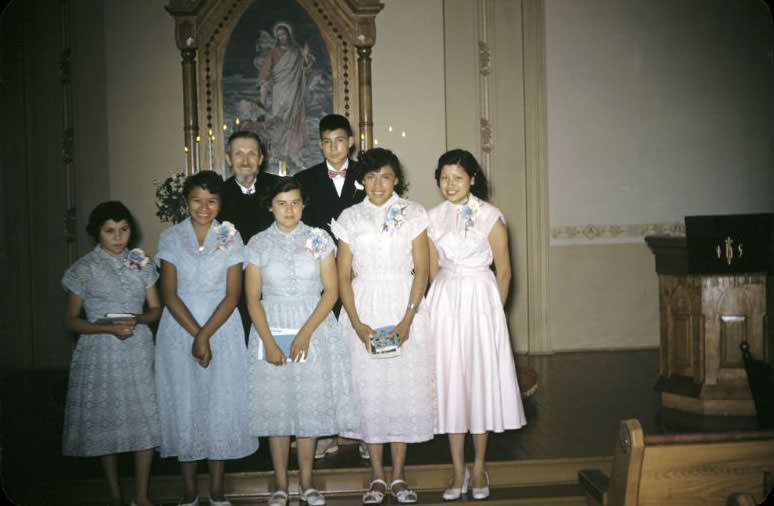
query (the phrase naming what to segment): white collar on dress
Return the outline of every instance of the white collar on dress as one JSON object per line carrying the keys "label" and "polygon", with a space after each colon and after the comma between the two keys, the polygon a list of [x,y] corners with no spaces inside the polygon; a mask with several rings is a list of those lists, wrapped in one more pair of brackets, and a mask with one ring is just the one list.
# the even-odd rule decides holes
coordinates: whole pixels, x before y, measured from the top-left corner
{"label": "white collar on dress", "polygon": [[393,190],[393,192],[389,199],[385,203],[380,206],[377,206],[372,203],[368,197],[368,196],[362,201],[365,207],[372,209],[387,209],[397,201],[400,197]]}

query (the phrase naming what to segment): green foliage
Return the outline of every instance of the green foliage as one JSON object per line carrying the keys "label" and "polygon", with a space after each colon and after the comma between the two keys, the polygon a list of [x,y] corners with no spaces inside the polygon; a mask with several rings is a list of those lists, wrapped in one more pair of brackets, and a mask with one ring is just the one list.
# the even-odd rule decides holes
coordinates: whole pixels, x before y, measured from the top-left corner
{"label": "green foliage", "polygon": [[169,222],[176,224],[184,220],[188,216],[187,207],[183,193],[183,186],[186,176],[185,171],[174,172],[160,183],[154,179],[154,186],[156,186],[156,205],[157,209],[156,216],[163,222]]}

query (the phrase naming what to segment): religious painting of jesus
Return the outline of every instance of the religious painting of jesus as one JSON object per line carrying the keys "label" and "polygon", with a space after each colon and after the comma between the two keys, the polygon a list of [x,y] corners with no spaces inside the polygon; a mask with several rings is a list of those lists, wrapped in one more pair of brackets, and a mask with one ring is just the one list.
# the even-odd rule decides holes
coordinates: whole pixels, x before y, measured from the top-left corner
{"label": "religious painting of jesus", "polygon": [[304,9],[293,0],[256,0],[243,14],[233,32],[226,48],[222,76],[224,133],[226,137],[233,131],[246,129],[257,133],[266,144],[267,152],[266,172],[282,175],[292,175],[320,161],[317,127],[320,118],[333,110],[333,81],[328,51],[317,26]]}

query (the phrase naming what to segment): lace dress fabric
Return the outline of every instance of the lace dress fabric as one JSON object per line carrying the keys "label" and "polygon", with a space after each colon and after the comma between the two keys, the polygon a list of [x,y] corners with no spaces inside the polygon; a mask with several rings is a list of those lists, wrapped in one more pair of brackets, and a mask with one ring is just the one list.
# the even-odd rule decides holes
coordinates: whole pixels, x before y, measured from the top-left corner
{"label": "lace dress fabric", "polygon": [[[242,322],[236,309],[211,337],[209,342],[212,356],[209,366],[205,369],[197,363],[191,353],[193,337],[179,325],[170,312],[165,307],[157,333],[156,356],[156,375],[162,434],[161,453],[163,457],[176,456],[180,461],[237,459],[254,453],[258,446],[258,440],[247,433],[246,357]],[[228,268],[243,261],[244,247],[238,232],[232,245],[225,247],[218,246],[215,236],[216,221],[213,222],[202,247],[198,243],[190,218],[162,232],[159,242],[157,262],[164,260],[174,265],[177,272],[177,294],[201,326],[207,321],[226,294],[226,278]]]}
{"label": "lace dress fabric", "polygon": [[[154,354],[152,334],[147,325],[137,324],[132,337],[121,340],[111,334],[92,334],[80,335],[72,357],[65,409],[63,440],[63,454],[69,456],[95,456],[154,448],[160,444],[160,433],[153,368]],[[108,313],[125,312],[142,313],[146,289],[154,285],[158,275],[151,263],[140,269],[128,268],[123,262],[129,252],[125,250],[118,258],[109,255],[98,245],[95,249],[79,259],[63,274],[62,283],[64,288],[82,300],[87,320],[94,321]]]}
{"label": "lace dress fabric", "polygon": [[427,296],[427,304],[437,366],[436,371],[438,411],[437,433],[481,433],[489,431],[500,432],[509,429],[516,429],[526,424],[506,321],[495,278],[490,268],[494,257],[487,237],[496,221],[504,219],[499,209],[472,196],[479,208],[467,223],[460,211],[461,206],[446,201],[429,212],[428,234],[438,252],[440,270],[433,281]]}
{"label": "lace dress fabric", "polygon": [[[248,401],[250,433],[259,436],[292,435],[303,437],[314,437],[336,434],[344,430],[352,430],[358,427],[358,415],[351,383],[349,353],[334,315],[330,312],[312,335],[305,363],[289,362],[282,366],[272,365],[259,356],[260,338],[254,326],[251,326],[248,348]],[[321,296],[320,260],[335,253],[334,240],[322,229],[314,229],[301,223],[290,233],[281,232],[275,223],[266,230],[254,236],[247,245],[246,260],[261,268],[262,288],[262,303],[270,327],[301,329],[317,305]],[[322,234],[322,248],[311,250],[315,233]]]}
{"label": "lace dress fabric", "polygon": [[[426,441],[433,438],[436,415],[434,391],[434,367],[425,308],[421,303],[412,324],[408,341],[403,344],[400,357],[383,359],[371,358],[352,326],[346,310],[342,309],[339,321],[350,351],[353,384],[360,414],[360,428],[355,431],[343,431],[340,435],[370,443]],[[384,326],[397,324],[405,314],[413,279],[412,240],[427,227],[427,214],[420,205],[393,195],[382,207],[376,207],[367,199],[343,211],[338,220],[331,221],[331,229],[338,239],[348,245],[353,255],[352,264],[354,275],[352,282],[355,306],[361,321],[375,329]],[[392,220],[393,226],[384,227],[391,208],[404,211],[399,224]]]}

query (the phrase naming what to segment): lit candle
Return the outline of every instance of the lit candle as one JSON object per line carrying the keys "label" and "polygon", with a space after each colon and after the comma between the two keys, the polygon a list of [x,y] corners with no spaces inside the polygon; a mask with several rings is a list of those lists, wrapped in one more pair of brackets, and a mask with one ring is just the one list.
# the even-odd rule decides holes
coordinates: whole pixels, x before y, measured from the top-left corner
{"label": "lit candle", "polygon": [[201,139],[199,135],[197,135],[195,140],[194,151],[194,168],[195,166],[194,172],[197,173],[200,171],[201,163],[200,157],[199,144]]}
{"label": "lit candle", "polygon": [[190,174],[189,159],[189,150],[188,145],[184,146],[184,164],[186,176]]}
{"label": "lit candle", "polygon": [[238,127],[240,123],[240,121],[238,117],[237,117],[236,116],[235,123]]}
{"label": "lit candle", "polygon": [[213,170],[214,161],[213,158],[213,142],[214,138],[212,128],[208,129],[208,150],[209,166],[209,170]]}
{"label": "lit candle", "polygon": [[279,176],[284,177],[285,177],[287,173],[286,170],[286,161],[284,160],[280,160],[278,164],[279,166]]}

